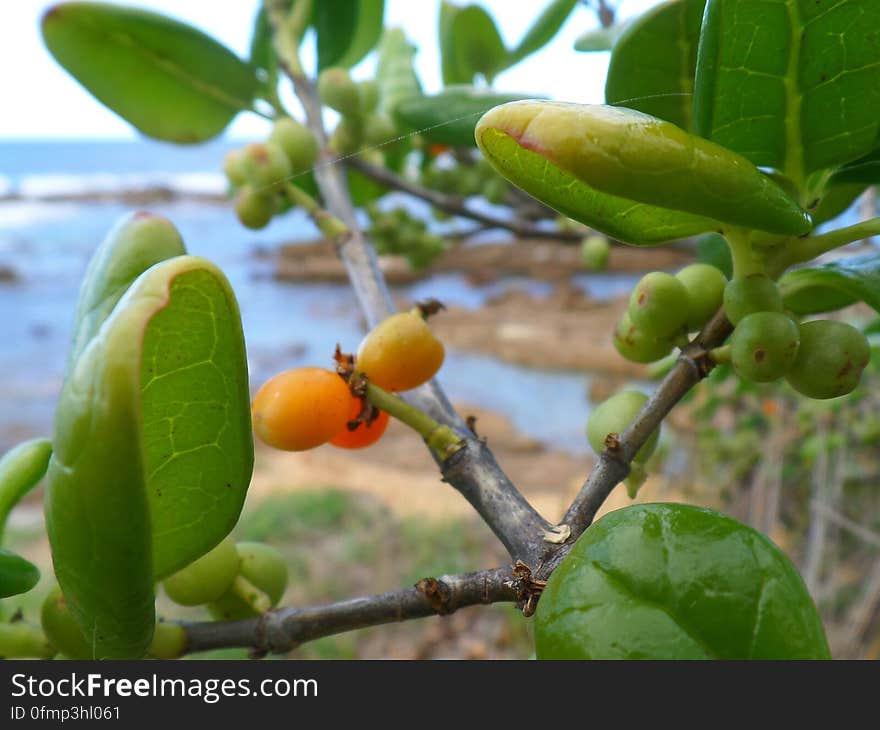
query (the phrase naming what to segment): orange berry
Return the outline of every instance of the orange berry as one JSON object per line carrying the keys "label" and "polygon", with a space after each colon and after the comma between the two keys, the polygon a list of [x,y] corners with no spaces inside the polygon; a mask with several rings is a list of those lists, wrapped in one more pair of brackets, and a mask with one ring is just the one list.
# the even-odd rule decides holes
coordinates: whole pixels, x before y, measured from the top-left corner
{"label": "orange berry", "polygon": [[386,390],[398,392],[412,389],[430,380],[442,365],[445,354],[443,344],[436,339],[423,318],[416,311],[391,315],[369,332],[359,347],[356,364],[358,370],[366,375],[376,385]]}
{"label": "orange berry", "polygon": [[[369,423],[359,422],[354,430],[349,429],[348,424],[329,442],[335,446],[348,449],[360,449],[371,445],[379,440],[386,430],[389,422],[389,415],[383,411],[379,411],[376,419]],[[355,420],[362,410],[362,402],[361,398],[353,397],[349,414],[349,423]]]}
{"label": "orange berry", "polygon": [[269,445],[282,450],[295,451],[307,450],[327,442],[342,430],[348,422],[352,397],[348,386],[341,376],[332,371],[315,367],[305,367],[282,372],[269,380],[257,391],[252,404],[253,427],[257,436]]}

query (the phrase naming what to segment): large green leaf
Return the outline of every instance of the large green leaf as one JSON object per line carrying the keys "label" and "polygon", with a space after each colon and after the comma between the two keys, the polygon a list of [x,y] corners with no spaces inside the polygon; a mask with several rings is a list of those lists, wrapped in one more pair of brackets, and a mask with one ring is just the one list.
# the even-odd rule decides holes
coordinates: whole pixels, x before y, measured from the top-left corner
{"label": "large green leaf", "polygon": [[477,138],[484,155],[502,175],[529,194],[570,218],[577,220],[618,240],[635,245],[655,245],[719,228],[719,224],[709,219],[644,204],[603,193],[589,186],[564,169],[555,165],[547,158],[522,146],[511,136],[498,129],[489,128],[481,132]]}
{"label": "large green leaf", "polygon": [[390,28],[384,33],[379,48],[376,76],[380,94],[380,107],[383,112],[393,116],[400,102],[411,97],[422,95],[421,84],[416,74],[414,64],[415,48],[407,39],[401,28]]}
{"label": "large green leaf", "polygon": [[73,331],[72,343],[68,362],[71,367],[133,282],[144,271],[158,262],[187,253],[184,244],[175,226],[166,218],[144,211],[138,211],[123,218],[112,228],[92,257],[81,283]]}
{"label": "large green leaf", "polygon": [[559,31],[577,4],[577,0],[552,0],[544,9],[529,28],[521,40],[509,53],[506,66],[510,66],[520,61],[544,47]]}
{"label": "large green leaf", "polygon": [[4,549],[0,549],[0,598],[5,598],[27,592],[36,585],[40,577],[40,572],[33,564],[16,554]]}
{"label": "large green leaf", "polygon": [[348,68],[353,67],[365,57],[377,44],[382,36],[385,4],[383,0],[359,0],[357,11],[357,23],[354,35],[344,55],[334,65]]}
{"label": "large green leaf", "polygon": [[858,301],[863,301],[880,313],[880,254],[866,254],[837,260],[817,266],[793,270],[782,276],[779,283],[786,307],[800,314],[810,314],[836,310]]}
{"label": "large green leaf", "polygon": [[349,68],[357,64],[376,44],[382,36],[384,12],[384,0],[321,0],[315,3],[312,22],[316,32],[318,71],[331,67],[340,67]]}
{"label": "large green leaf", "polygon": [[43,17],[42,30],[44,41],[56,60],[100,101],[148,136],[179,143],[201,142],[218,135],[239,111],[250,108],[258,85],[255,70],[220,43],[193,27],[162,15],[135,8],[95,2],[66,2],[51,7]]}
{"label": "large green leaf", "polygon": [[830,659],[822,623],[800,575],[783,552],[761,533],[719,513],[685,504],[649,504],[629,507],[607,514],[586,531],[551,577],[539,603],[535,623],[536,653],[540,659]]}
{"label": "large green leaf", "polygon": [[238,517],[250,477],[253,459],[245,353],[237,305],[225,277],[215,266],[198,257],[178,256],[151,267],[134,282],[83,350],[66,379],[58,404],[46,499],[46,518],[56,575],[71,609],[98,658],[143,656],[153,631],[153,583],[203,554],[226,536]]}
{"label": "large green leaf", "polygon": [[845,184],[856,183],[866,185],[880,183],[880,149],[874,149],[868,154],[841,167],[831,177],[832,183]]}
{"label": "large green leaf", "polygon": [[706,0],[671,0],[655,7],[628,26],[614,45],[609,66],[605,89],[606,103],[638,110],[666,120],[686,130],[692,130],[693,105],[693,87],[700,28]]}
{"label": "large green leaf", "polygon": [[451,42],[450,46],[441,46],[441,51],[452,53],[454,57],[452,64],[456,70],[469,84],[476,74],[481,74],[491,83],[495,75],[505,66],[507,59],[507,52],[494,20],[485,9],[477,5],[471,5],[458,9],[452,19]]}
{"label": "large green leaf", "polygon": [[709,0],[699,47],[695,92],[696,128],[700,134],[742,154],[758,165],[779,169],[801,183],[808,173],[858,159],[874,148],[880,127],[880,5],[874,0]]}
{"label": "large green leaf", "polygon": [[477,141],[492,164],[509,171],[511,167],[487,142],[496,145],[503,136],[508,136],[521,148],[543,158],[547,164],[520,171],[512,181],[522,187],[522,177],[538,172],[543,179],[545,167],[558,167],[596,191],[632,201],[712,219],[731,225],[790,235],[802,235],[811,229],[811,219],[781,188],[744,158],[717,145],[692,135],[669,123],[626,108],[537,101],[520,101],[498,106],[483,116],[476,128]]}
{"label": "large green leaf", "polygon": [[441,0],[438,23],[438,35],[441,64],[441,74],[444,85],[463,84],[470,84],[474,79],[469,76],[467,70],[459,67],[455,47],[454,25],[456,16],[460,13],[461,7],[448,0]]}
{"label": "large green leaf", "polygon": [[523,95],[500,93],[469,86],[450,86],[435,95],[410,97],[401,101],[396,107],[395,118],[400,124],[411,130],[417,131],[432,142],[454,146],[476,146],[474,130],[479,117],[495,106],[508,102],[527,98]]}
{"label": "large green leaf", "polygon": [[9,450],[0,460],[0,545],[2,543],[6,522],[13,507],[32,489],[38,484],[45,474],[52,451],[51,441],[37,438],[24,442]]}

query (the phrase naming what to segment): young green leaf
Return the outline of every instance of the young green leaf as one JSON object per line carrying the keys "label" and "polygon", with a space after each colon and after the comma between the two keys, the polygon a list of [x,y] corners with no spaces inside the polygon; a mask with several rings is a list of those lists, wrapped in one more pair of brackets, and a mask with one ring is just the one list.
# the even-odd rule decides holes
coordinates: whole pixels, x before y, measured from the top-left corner
{"label": "young green leaf", "polygon": [[379,46],[379,56],[377,64],[376,78],[379,86],[380,110],[393,117],[399,103],[405,99],[422,95],[421,84],[416,74],[414,64],[415,47],[410,44],[401,28],[393,28],[385,31]]}
{"label": "young green leaf", "polygon": [[506,67],[512,66],[545,46],[558,33],[576,5],[578,0],[552,0],[535,20],[518,44],[509,52]]}
{"label": "young green leaf", "polygon": [[791,562],[769,539],[753,529],[712,510],[682,504],[647,504],[625,508],[606,515],[586,531],[551,577],[539,603],[534,627],[538,659],[830,659],[821,620],[802,580]]}
{"label": "young green leaf", "polygon": [[458,10],[452,19],[451,44],[440,49],[453,53],[452,64],[458,75],[462,76],[466,83],[472,83],[475,75],[482,74],[490,84],[500,70],[505,67],[507,60],[507,52],[494,20],[485,9],[477,5],[469,5]]}
{"label": "young green leaf", "polygon": [[812,171],[833,167],[861,157],[874,148],[880,127],[880,47],[875,32],[880,23],[880,5],[874,0],[848,0],[832,3],[809,0],[775,0],[757,3],[750,0],[709,0],[700,40],[695,87],[696,130],[699,134],[742,154],[757,165],[777,168],[799,183]]}
{"label": "young green leaf", "polygon": [[65,2],[50,7],[43,16],[42,29],[44,41],[55,59],[100,101],[147,136],[178,143],[202,142],[218,135],[238,112],[250,108],[258,86],[255,70],[217,41],[191,26],[159,14],[135,8],[94,2]]}
{"label": "young green leaf", "polygon": [[[779,186],[740,155],[687,133],[672,124],[626,108],[537,101],[519,101],[494,108],[480,119],[475,132],[478,144],[492,164],[505,174],[504,167],[513,173],[512,181],[523,187],[524,177],[537,174],[546,178],[546,169],[557,167],[599,193],[716,220],[723,223],[790,235],[802,235],[811,229],[810,217]],[[506,136],[519,148],[543,159],[544,164],[526,170],[499,157],[499,141]]]}
{"label": "young green leaf", "polygon": [[615,44],[611,56],[605,88],[606,103],[638,110],[670,122],[688,131],[692,131],[693,84],[701,22],[706,0],[674,0],[656,6],[627,26]]}
{"label": "young green leaf", "polygon": [[207,260],[181,255],[148,269],[129,289],[82,352],[66,378],[58,404],[46,496],[46,518],[56,575],[72,612],[98,658],[130,658],[144,655],[153,631],[153,583],[203,554],[227,534],[237,519],[250,477],[253,459],[245,354],[237,306],[223,274]]}
{"label": "young green leaf", "polygon": [[4,549],[0,549],[0,599],[24,593],[32,589],[40,579],[40,571],[31,563],[15,553]]}
{"label": "young green leaf", "polygon": [[13,507],[32,489],[40,482],[46,472],[52,451],[51,442],[46,439],[33,439],[15,446],[0,458],[0,545],[2,541],[6,523]]}
{"label": "young green leaf", "polygon": [[842,259],[812,267],[797,269],[784,274],[779,282],[785,306],[798,314],[812,314],[840,309],[857,301],[863,301],[880,313],[880,254],[867,254]]}
{"label": "young green leaf", "polygon": [[495,106],[508,102],[527,98],[523,95],[495,92],[470,86],[450,86],[437,94],[429,96],[414,96],[400,101],[396,108],[395,120],[408,129],[418,131],[426,138],[435,143],[463,147],[472,147],[476,145],[474,131],[479,117]]}

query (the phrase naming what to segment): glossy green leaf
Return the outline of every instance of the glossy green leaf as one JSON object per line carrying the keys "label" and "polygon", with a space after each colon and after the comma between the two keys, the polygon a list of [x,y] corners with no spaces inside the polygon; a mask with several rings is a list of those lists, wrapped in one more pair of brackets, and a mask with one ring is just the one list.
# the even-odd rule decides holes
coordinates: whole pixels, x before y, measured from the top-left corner
{"label": "glossy green leaf", "polygon": [[551,0],[530,27],[517,45],[510,51],[506,65],[510,66],[520,61],[539,50],[549,43],[562,27],[576,5],[578,0]]}
{"label": "glossy green leaf", "polygon": [[673,0],[656,6],[629,25],[614,45],[609,66],[605,89],[606,103],[638,110],[670,122],[688,131],[692,130],[693,102],[693,87],[700,28],[706,0]]}
{"label": "glossy green leaf", "polygon": [[[537,101],[521,101],[498,106],[482,117],[476,128],[477,141],[486,156],[504,175],[513,170],[511,181],[521,186],[528,175],[546,176],[545,169],[559,168],[599,193],[745,227],[790,235],[802,235],[811,229],[810,217],[777,185],[744,158],[717,145],[687,133],[672,124],[626,108]],[[512,162],[501,159],[498,149],[492,150],[505,135],[515,142],[516,146],[544,160],[544,164],[517,171]],[[555,194],[538,180],[530,185],[540,189],[539,200]],[[710,225],[701,231],[718,229]]]}
{"label": "glossy green leaf", "polygon": [[865,155],[875,147],[880,122],[880,4],[874,0],[709,0],[699,47],[695,92],[696,128],[700,134],[746,156],[756,164],[782,170],[795,180],[802,180],[807,173],[845,163]]}
{"label": "glossy green leaf", "polygon": [[783,275],[779,282],[785,306],[798,314],[810,314],[836,310],[862,300],[880,313],[880,254],[867,254],[842,259],[812,267],[793,270]]}
{"label": "glossy green leaf", "polygon": [[496,74],[505,66],[507,59],[507,52],[494,20],[485,9],[477,5],[470,5],[459,9],[452,20],[451,45],[450,49],[454,56],[453,65],[469,84],[476,74],[482,74],[490,83]]}
{"label": "glossy green leaf", "polygon": [[272,30],[265,9],[261,4],[255,17],[250,44],[249,61],[256,70],[260,85],[260,93],[263,98],[272,98],[277,89],[279,74],[279,68],[278,59],[273,45]]}
{"label": "glossy green leaf", "polygon": [[880,183],[880,149],[875,149],[868,154],[843,166],[831,175],[831,182],[839,184],[859,184],[866,185]]}
{"label": "glossy green leaf", "polygon": [[15,553],[4,549],[0,549],[0,598],[5,598],[27,592],[36,585],[40,577],[40,571],[31,563]]}
{"label": "glossy green leaf", "polygon": [[46,518],[56,574],[70,608],[98,658],[142,657],[153,634],[153,583],[203,554],[227,534],[238,517],[251,472],[253,454],[251,441],[245,352],[237,306],[225,277],[209,261],[180,255],[150,268],[134,282],[83,350],[65,381],[58,405],[46,497]]}
{"label": "glossy green leaf", "polygon": [[717,221],[644,204],[600,192],[590,187],[560,167],[554,165],[545,157],[519,145],[513,137],[497,129],[487,129],[477,138],[485,156],[502,175],[529,194],[566,216],[579,221],[618,240],[635,245],[654,245],[719,228]]}
{"label": "glossy green leaf", "polygon": [[602,27],[588,31],[579,36],[575,42],[574,49],[581,52],[602,52],[611,50],[626,28],[628,24],[620,23],[606,28]]}
{"label": "glossy green leaf", "polygon": [[507,102],[524,99],[524,95],[501,93],[469,86],[450,86],[436,95],[412,97],[403,100],[397,105],[395,119],[403,126],[413,131],[417,131],[432,142],[454,146],[472,147],[476,145],[474,130],[479,118],[491,108]]}
{"label": "glossy green leaf", "polygon": [[52,451],[51,441],[37,438],[24,442],[12,448],[0,458],[0,545],[2,543],[6,522],[13,507],[32,489],[40,482],[46,472]]}
{"label": "glossy green leaf", "polygon": [[401,28],[392,28],[385,32],[379,46],[379,55],[376,74],[380,98],[380,110],[393,117],[397,107],[402,100],[422,95],[422,88],[414,67],[415,48],[407,39]]}
{"label": "glossy green leaf", "polygon": [[646,504],[614,511],[589,527],[551,577],[539,603],[534,627],[538,659],[830,659],[822,624],[801,577],[786,556],[768,538],[753,529],[712,510],[677,504]]}
{"label": "glossy green leaf", "polygon": [[123,218],[113,227],[91,258],[80,287],[71,348],[68,360],[68,367],[72,366],[133,282],[144,271],[158,262],[187,253],[185,246],[175,226],[166,218],[144,211],[138,211]]}
{"label": "glossy green leaf", "polygon": [[384,0],[358,0],[357,7],[357,22],[354,35],[346,51],[340,59],[333,65],[346,68],[351,68],[361,61],[368,53],[374,49],[382,36],[385,4]]}
{"label": "glossy green leaf", "polygon": [[258,85],[255,71],[224,46],[195,28],[165,16],[137,8],[94,2],[65,2],[52,7],[43,15],[42,30],[44,41],[55,59],[100,101],[148,136],[179,143],[193,143],[207,140],[219,134],[239,111],[250,108]]}

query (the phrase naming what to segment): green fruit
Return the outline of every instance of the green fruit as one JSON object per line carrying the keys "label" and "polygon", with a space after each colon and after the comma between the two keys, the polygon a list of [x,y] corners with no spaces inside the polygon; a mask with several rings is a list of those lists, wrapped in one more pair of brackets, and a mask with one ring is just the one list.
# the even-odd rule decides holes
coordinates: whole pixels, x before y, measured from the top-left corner
{"label": "green fruit", "polygon": [[70,659],[96,659],[91,643],[84,635],[69,608],[59,586],[56,585],[48,594],[42,605],[41,614],[41,626],[49,642],[60,652]]}
{"label": "green fruit", "polygon": [[614,511],[594,523],[575,544],[571,552],[552,574],[540,600],[535,619],[535,638],[538,659],[830,659],[820,618],[798,572],[784,554],[764,535],[717,512],[688,505],[647,503]]}
{"label": "green fruit", "polygon": [[[588,419],[586,431],[589,444],[597,454],[601,454],[605,447],[606,438],[610,433],[621,434],[627,428],[647,401],[648,396],[638,391],[626,390],[615,394],[594,408]],[[659,427],[634,457],[633,462],[643,463],[650,457],[657,445],[660,433]]]}
{"label": "green fruit", "polygon": [[259,193],[265,193],[279,188],[292,174],[291,164],[284,150],[278,145],[271,142],[265,143],[250,143],[244,149],[242,163],[246,179]]}
{"label": "green fruit", "polygon": [[731,337],[731,363],[736,373],[741,377],[757,382],[770,382],[782,377],[792,367],[798,352],[800,340],[798,325],[784,314],[777,312],[758,312],[746,316],[737,325]]}
{"label": "green fruit", "polygon": [[307,127],[296,120],[289,117],[282,117],[275,122],[269,136],[268,141],[282,149],[287,157],[293,174],[301,173],[312,168],[317,158],[318,152],[318,141]]}
{"label": "green fruit", "polygon": [[359,120],[354,120],[342,117],[327,143],[330,149],[341,155],[347,155],[355,153],[360,149],[363,139],[363,126]]}
{"label": "green fruit", "polygon": [[602,236],[592,235],[584,238],[581,243],[580,251],[583,264],[586,269],[590,271],[601,271],[606,268],[610,254],[610,246],[608,240]]}
{"label": "green fruit", "polygon": [[857,386],[862,372],[870,360],[870,346],[864,335],[857,329],[847,324],[831,320],[814,320],[800,325],[800,347],[796,358],[785,378],[793,388],[802,394],[815,399],[828,399],[848,394]]}
{"label": "green fruit", "polygon": [[704,263],[697,263],[686,266],[674,276],[686,287],[689,304],[687,326],[688,331],[697,331],[703,327],[722,305],[723,296],[727,281],[721,271],[715,267]]}
{"label": "green fruit", "polygon": [[37,658],[50,658],[57,652],[40,628],[20,620],[10,623],[0,623],[0,659]]}
{"label": "green fruit", "polygon": [[369,79],[359,83],[358,87],[360,95],[360,108],[365,114],[369,114],[377,110],[379,99],[379,86],[376,80]]}
{"label": "green fruit", "polygon": [[685,330],[689,315],[689,304],[688,293],[683,283],[670,274],[657,271],[644,275],[631,294],[628,311],[633,324],[659,338],[670,337]]}
{"label": "green fruit", "polygon": [[276,201],[272,196],[258,192],[252,185],[244,185],[238,192],[235,199],[235,211],[241,223],[245,226],[252,229],[260,229],[268,225],[276,211]]}
{"label": "green fruit", "polygon": [[363,138],[364,144],[372,147],[381,146],[396,140],[399,136],[398,130],[389,116],[379,113],[369,114],[364,123],[363,130]]}
{"label": "green fruit", "polygon": [[745,316],[758,312],[783,312],[783,305],[781,295],[775,282],[765,275],[761,274],[757,274],[742,278],[735,278],[725,285],[723,297],[723,304],[727,318],[734,325],[738,324]]}
{"label": "green fruit", "polygon": [[148,656],[158,659],[177,659],[185,653],[187,646],[187,638],[185,630],[178,624],[161,621],[156,624],[152,642],[148,651]]}
{"label": "green fruit", "polygon": [[658,339],[633,324],[628,312],[624,312],[623,316],[616,328],[613,335],[613,343],[618,352],[625,358],[633,362],[642,363],[654,362],[666,356],[672,351],[673,343],[668,338]]}
{"label": "green fruit", "polygon": [[353,81],[348,71],[342,68],[328,68],[320,73],[317,84],[318,93],[323,103],[347,117],[358,117],[361,113],[361,96],[358,84]]}
{"label": "green fruit", "polygon": [[241,559],[239,574],[246,582],[244,596],[240,590],[241,582],[207,607],[212,615],[219,620],[235,620],[260,615],[247,594],[248,590],[256,589],[268,599],[268,608],[274,607],[280,601],[287,587],[288,573],[286,561],[279,551],[265,544],[250,542],[241,542],[236,546]]}
{"label": "green fruit", "polygon": [[234,187],[241,187],[247,183],[247,178],[244,163],[244,152],[240,148],[226,153],[223,163],[223,170],[230,184]]}
{"label": "green fruit", "polygon": [[232,583],[239,570],[239,555],[231,538],[227,537],[209,552],[167,578],[163,584],[169,598],[181,606],[196,606],[212,602],[225,593]]}

